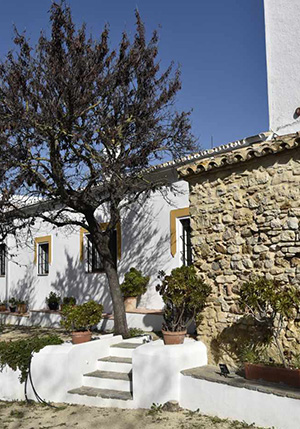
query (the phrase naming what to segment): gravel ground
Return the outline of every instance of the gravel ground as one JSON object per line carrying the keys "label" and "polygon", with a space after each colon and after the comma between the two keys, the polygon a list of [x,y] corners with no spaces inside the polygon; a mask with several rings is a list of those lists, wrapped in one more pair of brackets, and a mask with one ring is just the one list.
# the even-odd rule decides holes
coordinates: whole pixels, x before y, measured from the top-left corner
{"label": "gravel ground", "polygon": [[60,428],[93,429],[99,428],[120,429],[136,429],[144,428],[155,429],[159,428],[170,429],[174,429],[178,428],[183,429],[230,429],[257,428],[257,427],[240,422],[228,420],[222,420],[216,417],[210,417],[186,410],[173,412],[161,411],[158,406],[153,410],[125,410],[113,408],[102,408],[73,405],[56,404],[57,408],[52,408],[34,403],[27,404],[23,402],[0,402],[0,425],[1,429],[52,429]]}

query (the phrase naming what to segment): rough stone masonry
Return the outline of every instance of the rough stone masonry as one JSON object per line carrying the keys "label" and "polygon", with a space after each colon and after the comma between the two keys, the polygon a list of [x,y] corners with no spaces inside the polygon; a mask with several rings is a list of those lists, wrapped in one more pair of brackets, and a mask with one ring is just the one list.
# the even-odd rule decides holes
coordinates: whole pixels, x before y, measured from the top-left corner
{"label": "rough stone masonry", "polygon": [[[215,362],[221,359],[229,363],[236,358],[242,331],[247,334],[247,327],[244,322],[238,325],[241,318],[237,304],[239,287],[253,275],[264,275],[270,279],[276,279],[285,284],[293,284],[300,287],[300,142],[298,134],[294,134],[268,141],[254,143],[210,157],[201,158],[192,164],[187,164],[179,169],[179,175],[190,183],[190,208],[194,257],[194,263],[200,274],[213,288],[213,294],[205,311],[203,321],[197,330],[198,336],[208,345],[210,361]],[[295,354],[300,352],[300,330],[297,321],[286,326],[282,345]]]}

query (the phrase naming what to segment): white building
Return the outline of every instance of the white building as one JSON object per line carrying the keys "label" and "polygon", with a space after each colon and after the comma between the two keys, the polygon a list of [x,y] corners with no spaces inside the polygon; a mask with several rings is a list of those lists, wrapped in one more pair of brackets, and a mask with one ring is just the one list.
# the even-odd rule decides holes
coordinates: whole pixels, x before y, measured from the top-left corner
{"label": "white building", "polygon": [[[23,237],[22,245],[16,248],[13,237],[8,239],[7,246],[9,256],[5,262],[4,246],[0,247],[0,300],[5,300],[12,296],[28,300],[30,309],[40,309],[45,307],[45,299],[52,290],[63,296],[75,296],[80,303],[93,298],[103,304],[105,312],[112,312],[111,299],[105,274],[96,270],[95,261],[88,261],[84,231],[77,228],[56,228],[38,221],[31,231],[31,237]],[[188,183],[179,180],[175,169],[182,161],[178,164],[171,162],[154,169],[153,174],[161,175],[177,188],[177,192],[166,191],[164,196],[157,192],[142,205],[137,205],[123,217],[117,232],[115,246],[118,270],[121,282],[124,275],[132,266],[142,271],[143,275],[151,276],[150,284],[147,292],[142,298],[139,306],[153,309],[162,307],[162,302],[155,289],[158,271],[163,270],[167,272],[183,263],[189,263],[187,232],[189,228],[187,220],[189,212]],[[300,15],[300,0],[265,0],[265,22],[270,130],[279,135],[300,131],[300,118],[294,113],[300,105],[300,30],[297,19]],[[229,151],[237,145],[250,144],[252,140],[257,142],[258,136],[253,137],[216,148],[188,158],[183,162],[207,156],[210,152]],[[99,214],[99,222],[105,222],[105,218]]]}
{"label": "white building", "polygon": [[[46,307],[45,299],[52,290],[62,297],[73,296],[81,303],[93,299],[103,304],[105,312],[112,313],[112,306],[107,279],[83,229],[78,227],[70,227],[58,228],[37,219],[29,234],[25,231],[18,233],[19,242],[17,246],[14,237],[9,237],[6,243],[8,257],[5,262],[4,244],[0,250],[0,301],[13,297],[28,301],[30,309],[42,309]],[[171,184],[175,191],[167,189],[162,193],[158,191],[149,199],[136,204],[128,213],[123,215],[122,220],[113,238],[118,271],[122,282],[124,274],[132,267],[139,269],[143,274],[152,277],[147,291],[138,306],[153,309],[162,309],[162,301],[155,289],[159,269],[169,272],[174,268],[188,262],[188,251],[187,234],[182,232],[189,229],[188,216],[188,183],[178,180],[174,165],[169,163],[152,172],[158,174]],[[99,223],[105,223],[105,218],[99,211]]]}

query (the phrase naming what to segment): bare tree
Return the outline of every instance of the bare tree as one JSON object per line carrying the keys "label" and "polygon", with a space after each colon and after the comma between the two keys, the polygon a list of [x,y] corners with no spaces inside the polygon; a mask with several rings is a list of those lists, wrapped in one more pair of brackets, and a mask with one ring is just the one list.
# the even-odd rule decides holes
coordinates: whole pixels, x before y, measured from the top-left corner
{"label": "bare tree", "polygon": [[[0,64],[0,140],[1,146],[0,175],[1,198],[0,213],[3,234],[13,231],[14,219],[27,223],[37,216],[57,226],[76,225],[86,228],[102,260],[110,288],[114,311],[115,333],[128,336],[124,306],[117,273],[109,246],[109,236],[120,220],[120,211],[135,202],[140,195],[148,195],[163,184],[147,175],[147,168],[168,155],[174,157],[181,156],[193,150],[195,141],[191,133],[189,113],[176,111],[174,107],[175,97],[181,86],[179,70],[171,65],[161,73],[158,58],[158,35],[155,31],[148,42],[145,36],[145,28],[140,16],[136,10],[136,31],[132,41],[124,31],[117,51],[109,48],[109,30],[106,26],[98,40],[87,36],[85,25],[76,30],[68,5],[63,1],[59,4],[53,3],[50,10],[51,35],[48,39],[42,32],[35,47],[31,47],[26,35],[15,30],[15,50],[10,52]],[[44,199],[53,210],[43,210],[39,203],[36,210],[29,211],[16,199],[15,194],[25,196],[31,203]],[[103,232],[94,213],[101,206],[106,208],[108,215],[108,225]]]}

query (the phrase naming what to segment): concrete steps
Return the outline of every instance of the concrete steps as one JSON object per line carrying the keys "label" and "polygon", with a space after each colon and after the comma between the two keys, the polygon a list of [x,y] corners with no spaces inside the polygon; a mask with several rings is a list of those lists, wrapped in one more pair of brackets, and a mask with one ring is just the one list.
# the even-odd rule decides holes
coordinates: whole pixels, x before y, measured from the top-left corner
{"label": "concrete steps", "polygon": [[113,389],[126,392],[131,391],[131,372],[129,373],[121,372],[96,370],[96,371],[83,375],[83,382],[84,386],[86,386],[104,389]]}
{"label": "concrete steps", "polygon": [[74,399],[73,403],[79,403],[89,405],[130,408],[130,404],[133,400],[132,385],[132,354],[135,349],[144,343],[144,337],[132,338],[110,346],[110,355],[106,357],[99,359],[96,364],[96,370],[83,375],[83,385],[68,392]]}

